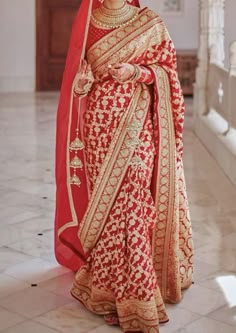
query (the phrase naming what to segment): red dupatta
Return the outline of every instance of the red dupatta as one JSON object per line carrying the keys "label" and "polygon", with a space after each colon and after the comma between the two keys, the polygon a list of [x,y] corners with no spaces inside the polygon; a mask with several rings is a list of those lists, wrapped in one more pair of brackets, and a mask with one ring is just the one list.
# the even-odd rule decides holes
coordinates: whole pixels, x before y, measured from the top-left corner
{"label": "red dupatta", "polygon": [[[74,78],[78,70],[80,62],[84,56],[90,19],[91,11],[101,5],[98,0],[83,0],[74,23],[65,67],[57,116],[56,156],[56,187],[57,185],[56,198],[55,229],[55,254],[59,263],[75,271],[86,261],[86,256],[77,235],[79,224],[86,210],[88,203],[88,191],[86,185],[86,175],[84,171],[80,173],[81,186],[74,186],[72,190],[68,174],[72,177],[70,170],[70,159],[68,147],[71,143],[72,133],[76,132],[78,119],[83,112],[86,102],[85,97],[78,106],[78,101],[73,98],[72,90]],[[84,160],[83,151],[77,150],[78,156],[83,164]],[[139,7],[139,0],[133,0],[130,4]],[[76,133],[73,137],[76,139]],[[78,134],[78,139],[81,139]]]}

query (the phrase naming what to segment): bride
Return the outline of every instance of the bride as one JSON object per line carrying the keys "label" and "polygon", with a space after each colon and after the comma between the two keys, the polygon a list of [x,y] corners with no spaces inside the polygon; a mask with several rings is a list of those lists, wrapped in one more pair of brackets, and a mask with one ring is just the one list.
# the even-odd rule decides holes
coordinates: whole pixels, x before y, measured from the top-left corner
{"label": "bride", "polygon": [[147,7],[140,9],[138,1],[111,0],[97,1],[83,0],[73,29],[63,81],[57,119],[56,177],[57,187],[56,217],[55,222],[56,255],[58,262],[76,272],[71,294],[89,310],[104,317],[109,324],[119,324],[124,332],[159,332],[159,324],[168,321],[164,303],[178,303],[182,297],[181,290],[190,286],[192,282],[192,235],[182,162],[184,103],[177,73],[175,49],[162,19]]}

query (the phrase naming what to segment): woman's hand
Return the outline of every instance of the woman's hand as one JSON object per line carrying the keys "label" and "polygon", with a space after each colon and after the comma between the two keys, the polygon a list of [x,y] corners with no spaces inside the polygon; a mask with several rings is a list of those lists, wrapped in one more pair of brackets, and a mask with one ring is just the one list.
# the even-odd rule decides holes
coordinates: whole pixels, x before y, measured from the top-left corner
{"label": "woman's hand", "polygon": [[94,81],[93,73],[92,72],[91,65],[87,63],[87,61],[83,59],[81,62],[80,67],[76,75],[74,83],[74,92],[79,95],[86,95],[90,90]]}
{"label": "woman's hand", "polygon": [[113,66],[108,66],[108,70],[113,79],[119,82],[125,82],[130,80],[133,76],[135,72],[135,67],[132,65],[128,63],[120,63],[122,64],[117,64]]}

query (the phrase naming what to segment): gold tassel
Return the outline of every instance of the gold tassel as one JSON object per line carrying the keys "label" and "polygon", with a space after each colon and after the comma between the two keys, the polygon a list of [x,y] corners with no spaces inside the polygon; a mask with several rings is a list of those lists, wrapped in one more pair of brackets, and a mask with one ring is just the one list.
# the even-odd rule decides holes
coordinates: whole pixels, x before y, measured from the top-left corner
{"label": "gold tassel", "polygon": [[77,137],[76,137],[74,141],[72,141],[69,147],[70,151],[75,151],[84,149],[84,145],[81,140]]}
{"label": "gold tassel", "polygon": [[81,169],[83,168],[83,164],[81,160],[79,159],[77,155],[71,160],[70,165],[70,167],[76,169]]}

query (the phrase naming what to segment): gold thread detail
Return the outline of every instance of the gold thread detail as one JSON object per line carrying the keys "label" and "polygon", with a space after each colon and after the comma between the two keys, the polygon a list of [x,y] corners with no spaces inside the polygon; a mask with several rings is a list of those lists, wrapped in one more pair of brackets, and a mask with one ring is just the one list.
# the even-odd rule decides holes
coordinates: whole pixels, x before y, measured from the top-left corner
{"label": "gold thread detail", "polygon": [[95,10],[92,14],[92,22],[100,28],[111,29],[122,27],[123,27],[131,23],[137,18],[139,10],[140,9],[129,5],[125,2],[123,6],[119,9],[115,10],[113,9],[109,9],[103,6],[100,7]]}

